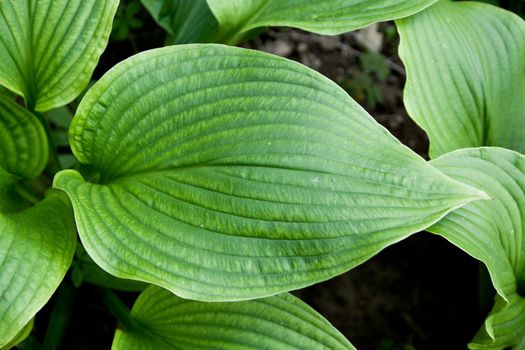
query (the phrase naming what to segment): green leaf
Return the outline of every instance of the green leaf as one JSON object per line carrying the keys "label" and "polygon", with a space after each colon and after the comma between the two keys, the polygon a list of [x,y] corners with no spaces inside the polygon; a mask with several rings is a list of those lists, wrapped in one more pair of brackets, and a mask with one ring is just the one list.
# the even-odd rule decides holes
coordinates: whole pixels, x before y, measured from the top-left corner
{"label": "green leaf", "polygon": [[525,153],[525,55],[525,23],[518,15],[483,3],[440,1],[429,8],[411,17],[397,21],[401,42],[399,53],[407,69],[407,81],[404,94],[405,105],[410,115],[429,135],[431,158],[459,148],[483,146],[499,146]]}
{"label": "green leaf", "polygon": [[47,302],[63,278],[71,262],[75,248],[76,240],[76,235],[71,206],[66,195],[59,191],[51,191],[43,201],[32,207],[20,212],[7,214],[0,213],[0,276],[0,348],[8,344]]}
{"label": "green leaf", "polygon": [[484,262],[487,267],[497,293],[495,304],[483,327],[470,345],[470,349],[502,349],[508,346],[516,346],[525,339],[525,300],[522,296],[525,288],[525,156],[510,150],[498,148],[476,148],[456,151],[445,155],[430,163],[438,169],[453,178],[482,190],[491,196],[493,200],[472,202],[450,213],[443,219],[428,230],[441,235],[472,256]]}
{"label": "green leaf", "polygon": [[88,253],[102,268],[118,277],[141,280],[162,286],[182,297],[204,300],[227,301],[267,296],[312,284],[344,272],[369,258],[385,247],[431,225],[451,210],[484,194],[451,180],[400,143],[375,121],[336,84],[304,66],[285,59],[259,52],[225,46],[200,44],[162,48],[139,54],[117,65],[90,89],[79,107],[70,130],[71,146],[76,157],[90,170],[85,177],[71,169],[56,175],[54,186],[67,192],[73,203],[80,236]]}
{"label": "green leaf", "polygon": [[6,95],[0,95],[0,143],[3,147],[0,147],[0,213],[14,212],[19,211],[27,207],[27,203],[16,193],[17,186],[17,178],[33,178],[40,174],[46,165],[48,154],[48,144],[46,140],[45,132],[39,120],[30,112],[23,108]]}
{"label": "green leaf", "polygon": [[130,318],[134,327],[129,329],[117,330],[111,350],[168,349],[187,350],[210,349],[238,350],[245,349],[355,349],[329,322],[303,302],[289,294],[284,294],[264,299],[232,303],[206,303],[182,299],[163,289],[152,286],[145,290],[138,298],[131,312]]}
{"label": "green leaf", "polygon": [[11,341],[0,349],[5,350],[10,350],[23,341],[29,336],[33,328],[34,322],[34,318],[28,322],[26,326],[24,326],[14,338],[10,340]]}
{"label": "green leaf", "polygon": [[252,29],[269,26],[285,26],[298,28],[316,33],[332,35],[339,34],[361,28],[373,23],[409,16],[433,4],[437,0],[395,0],[373,1],[351,0],[326,0],[322,1],[300,0],[207,0],[208,5],[220,24],[221,36],[227,40],[223,42],[233,42],[244,33]]}
{"label": "green leaf", "polygon": [[107,43],[112,23],[112,19],[118,4],[118,0],[74,0],[64,1],[42,0],[13,0],[0,2],[0,84],[25,97],[29,108],[44,111],[69,103],[86,87],[97,62]]}
{"label": "green leaf", "polygon": [[0,145],[0,167],[4,169],[11,174],[26,178],[32,178],[38,176],[43,170],[46,164],[48,156],[48,145],[45,132],[39,120],[33,114],[10,99],[6,96],[0,95]]}
{"label": "green leaf", "polygon": [[141,0],[143,4],[157,23],[169,33],[169,37],[167,41],[174,44],[213,42],[217,39],[218,29],[218,23],[208,6],[206,0],[194,0],[190,1],[184,0]]}

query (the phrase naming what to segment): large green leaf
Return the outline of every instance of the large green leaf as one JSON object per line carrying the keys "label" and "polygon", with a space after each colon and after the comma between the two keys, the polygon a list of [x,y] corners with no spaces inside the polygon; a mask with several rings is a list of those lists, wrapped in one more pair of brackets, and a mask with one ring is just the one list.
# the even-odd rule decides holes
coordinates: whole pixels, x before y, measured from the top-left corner
{"label": "large green leaf", "polygon": [[303,302],[289,294],[285,294],[257,300],[231,303],[207,303],[182,299],[163,289],[152,286],[145,290],[136,301],[130,316],[132,328],[117,331],[111,350],[131,350],[168,349],[175,350],[222,349],[226,350],[257,349],[280,349],[284,350],[323,349],[355,349],[329,322]]}
{"label": "large green leaf", "polygon": [[59,191],[50,193],[46,199],[36,205],[21,212],[6,214],[0,213],[0,276],[0,348],[8,343],[31,320],[38,310],[44,306],[63,278],[72,260],[76,242],[76,236],[72,210],[67,196]]}
{"label": "large green leaf", "polygon": [[98,60],[106,45],[111,30],[112,20],[118,4],[118,0],[71,0],[67,1],[41,0],[13,0],[0,2],[0,84],[25,97],[28,106],[39,111],[45,111],[68,103],[81,93],[87,84]]}
{"label": "large green leaf", "polygon": [[411,17],[397,21],[401,39],[399,53],[407,69],[407,82],[404,94],[405,105],[410,115],[429,135],[431,158],[459,148],[482,146],[499,146],[525,153],[525,35],[525,22],[518,16],[510,12],[482,3],[442,1]]}
{"label": "large green leaf", "polygon": [[160,26],[170,34],[166,42],[179,44],[192,43],[214,42],[218,34],[218,23],[208,6],[206,0],[194,0],[190,1],[184,0],[141,0],[143,4]]}
{"label": "large green leaf", "polygon": [[71,169],[56,175],[54,186],[67,191],[73,203],[80,236],[88,253],[101,267],[118,277],[141,280],[165,287],[180,296],[194,299],[227,301],[266,296],[315,283],[341,273],[364,261],[385,247],[436,222],[449,211],[484,194],[449,179],[401,144],[379,125],[336,84],[300,64],[259,52],[217,45],[170,46],[139,54],[119,64],[90,89],[81,104],[70,128],[71,145],[77,159],[92,169],[82,175]]}
{"label": "large green leaf", "polygon": [[515,346],[525,339],[525,299],[518,294],[525,292],[525,156],[509,150],[498,148],[480,148],[456,151],[441,157],[431,162],[437,168],[453,178],[482,190],[491,196],[494,200],[473,202],[448,214],[445,218],[428,230],[441,235],[468,253],[486,264],[497,293],[495,304],[483,327],[470,345],[471,349],[502,349],[508,346]]}
{"label": "large green leaf", "polygon": [[255,28],[269,26],[283,26],[294,27],[321,34],[333,35],[355,30],[376,22],[409,16],[436,2],[436,0],[385,0],[381,1],[373,0],[322,0],[318,1],[300,0],[207,0],[208,5],[220,24],[221,38],[222,42],[234,42],[246,32]]}

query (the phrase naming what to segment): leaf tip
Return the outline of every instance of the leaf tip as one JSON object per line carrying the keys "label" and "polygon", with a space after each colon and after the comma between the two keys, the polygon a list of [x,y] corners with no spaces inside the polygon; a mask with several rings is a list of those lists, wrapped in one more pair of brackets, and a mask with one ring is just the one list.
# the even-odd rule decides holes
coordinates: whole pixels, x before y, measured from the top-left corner
{"label": "leaf tip", "polygon": [[72,180],[79,180],[84,181],[84,179],[81,174],[77,171],[72,169],[68,169],[60,171],[56,174],[53,180],[53,188],[65,191],[67,192],[66,189],[68,187],[68,183]]}

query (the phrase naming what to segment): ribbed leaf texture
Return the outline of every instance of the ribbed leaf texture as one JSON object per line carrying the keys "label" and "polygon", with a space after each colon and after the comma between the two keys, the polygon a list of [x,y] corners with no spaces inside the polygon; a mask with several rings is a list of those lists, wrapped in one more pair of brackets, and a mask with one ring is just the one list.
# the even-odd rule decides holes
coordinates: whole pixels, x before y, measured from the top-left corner
{"label": "ribbed leaf texture", "polygon": [[190,1],[184,0],[141,0],[143,4],[158,24],[168,32],[168,37],[167,42],[171,44],[201,43],[214,42],[218,37],[218,23],[208,6],[206,0],[194,0]]}
{"label": "ribbed leaf texture", "polygon": [[305,286],[337,275],[364,261],[385,247],[431,225],[453,209],[485,194],[449,179],[401,144],[379,125],[336,84],[302,65],[264,53],[224,46],[202,44],[162,48],[139,54],[119,64],[94,85],[84,97],[70,130],[71,145],[76,156],[89,170],[82,175],[71,169],[56,175],[54,186],[67,191],[73,203],[80,236],[88,253],[103,268],[118,277],[141,280],[162,286],[183,297],[202,300],[229,301],[262,297]]}
{"label": "ribbed leaf texture", "polygon": [[455,2],[442,0],[427,9],[413,16],[397,21],[401,42],[399,53],[407,69],[407,81],[404,94],[405,105],[410,115],[428,134],[430,141],[430,156],[435,157],[459,148],[483,146],[499,146],[525,153],[525,47],[525,21],[515,14],[487,4],[471,2]]}
{"label": "ribbed leaf texture", "polygon": [[155,349],[186,350],[215,349],[220,350],[263,349],[302,350],[307,349],[346,350],[354,348],[329,322],[303,302],[289,294],[285,294],[257,300],[232,303],[207,303],[182,299],[163,289],[151,286],[140,295],[133,308],[130,317],[135,326],[131,329],[117,330],[111,350],[146,350]]}
{"label": "ribbed leaf texture", "polygon": [[14,102],[4,95],[0,95],[0,182],[0,348],[11,346],[24,338],[30,330],[26,327],[37,311],[47,302],[67,271],[72,258],[76,241],[76,236],[71,206],[66,195],[57,191],[50,194],[47,199],[32,207],[17,193],[16,188],[19,179],[36,177],[43,169],[46,163],[48,154],[48,145],[43,128],[37,117]]}
{"label": "ribbed leaf texture", "polygon": [[38,176],[43,170],[46,164],[48,156],[48,145],[44,129],[37,117],[27,110],[16,103],[6,96],[0,94],[0,167],[14,175],[25,178],[32,178]]}
{"label": "ribbed leaf texture", "polygon": [[97,62],[107,43],[112,24],[112,19],[118,4],[118,0],[74,0],[64,1],[42,0],[13,0],[0,2],[0,84],[25,97],[28,106],[39,111],[46,111],[70,102],[79,95],[88,83]]}
{"label": "ribbed leaf texture", "polygon": [[0,213],[0,276],[0,347],[6,345],[33,317],[47,302],[63,278],[71,262],[76,244],[76,235],[71,206],[66,195],[57,191],[49,194],[47,198],[33,207],[27,209],[17,213],[5,214]]}
{"label": "ribbed leaf texture", "polygon": [[361,28],[373,23],[409,16],[436,2],[436,0],[323,0],[316,1],[300,0],[206,0],[212,12],[218,20],[223,42],[235,42],[237,38],[242,37],[242,33],[255,28],[270,26],[281,26],[294,27],[321,34],[339,34]]}
{"label": "ribbed leaf texture", "polygon": [[497,293],[495,304],[484,325],[470,345],[470,349],[502,349],[507,347],[522,348],[517,345],[525,338],[525,299],[518,294],[525,291],[525,156],[509,150],[498,148],[463,149],[444,155],[430,163],[453,178],[482,190],[491,196],[493,200],[472,202],[463,207],[452,212],[428,230],[441,235],[474,257],[484,262],[487,267]]}
{"label": "ribbed leaf texture", "polygon": [[48,155],[48,144],[45,137],[45,132],[37,117],[30,112],[23,108],[6,95],[0,95],[0,143],[2,146],[0,149],[0,213],[7,213],[20,211],[28,206],[28,203],[23,200],[15,191],[15,187],[17,182],[17,178],[32,178],[37,176],[44,168],[46,164]]}

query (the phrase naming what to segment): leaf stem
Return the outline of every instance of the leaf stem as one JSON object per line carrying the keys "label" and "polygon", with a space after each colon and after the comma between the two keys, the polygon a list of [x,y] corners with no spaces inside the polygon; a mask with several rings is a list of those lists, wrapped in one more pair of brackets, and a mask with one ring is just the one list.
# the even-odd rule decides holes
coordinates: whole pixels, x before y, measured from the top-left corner
{"label": "leaf stem", "polygon": [[15,188],[15,192],[21,197],[28,202],[34,205],[38,203],[41,199],[36,196],[35,193],[25,186],[21,184],[17,184]]}
{"label": "leaf stem", "polygon": [[130,310],[118,296],[114,292],[109,289],[102,289],[101,291],[103,299],[107,307],[110,312],[118,321],[124,329],[132,329],[136,328],[136,324],[134,320],[130,316]]}
{"label": "leaf stem", "polygon": [[73,288],[69,284],[64,282],[59,287],[55,303],[53,307],[46,332],[45,338],[41,350],[54,350],[59,349],[67,330],[68,325],[70,321],[73,310],[73,304],[75,297]]}

